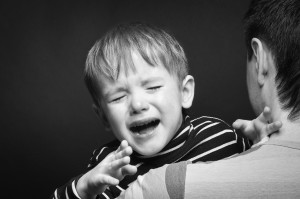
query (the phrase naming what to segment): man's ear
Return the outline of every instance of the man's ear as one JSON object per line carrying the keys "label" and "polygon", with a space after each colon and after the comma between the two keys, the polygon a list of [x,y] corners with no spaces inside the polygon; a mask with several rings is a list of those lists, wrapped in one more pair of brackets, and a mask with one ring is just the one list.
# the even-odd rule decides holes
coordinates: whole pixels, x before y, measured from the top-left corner
{"label": "man's ear", "polygon": [[261,86],[265,83],[266,77],[268,73],[268,69],[267,54],[266,49],[261,41],[262,40],[256,39],[258,38],[253,38],[251,41],[251,45],[253,52],[253,58],[256,63],[256,68],[258,84]]}
{"label": "man's ear", "polygon": [[98,106],[94,104],[93,103],[92,107],[95,112],[102,122],[106,130],[108,131],[110,130],[110,126],[106,116],[105,115],[101,107]]}
{"label": "man's ear", "polygon": [[182,96],[182,107],[186,109],[190,108],[192,104],[194,96],[194,92],[195,84],[194,79],[191,75],[187,75],[183,81],[182,84],[182,90],[181,88]]}

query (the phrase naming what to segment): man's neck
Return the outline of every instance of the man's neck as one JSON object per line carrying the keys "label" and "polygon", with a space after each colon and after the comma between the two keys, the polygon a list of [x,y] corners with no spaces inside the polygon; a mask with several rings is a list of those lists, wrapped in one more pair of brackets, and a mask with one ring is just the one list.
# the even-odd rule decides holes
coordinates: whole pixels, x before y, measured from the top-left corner
{"label": "man's neck", "polygon": [[300,119],[293,121],[288,120],[287,118],[288,114],[283,114],[282,116],[276,119],[276,120],[280,120],[282,123],[283,124],[281,129],[277,132],[271,135],[271,140],[276,139],[276,140],[293,141],[300,142]]}

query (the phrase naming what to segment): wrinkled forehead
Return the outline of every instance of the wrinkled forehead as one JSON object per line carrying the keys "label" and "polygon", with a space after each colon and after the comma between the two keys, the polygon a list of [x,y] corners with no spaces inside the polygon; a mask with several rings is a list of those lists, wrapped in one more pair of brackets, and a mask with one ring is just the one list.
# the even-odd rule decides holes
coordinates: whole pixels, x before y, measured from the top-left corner
{"label": "wrinkled forehead", "polygon": [[[120,65],[119,69],[118,74],[115,78],[110,78],[106,76],[102,75],[98,78],[98,83],[100,87],[101,92],[106,92],[109,90],[117,88],[115,87],[120,87],[124,88],[128,86],[133,84],[140,85],[144,85],[148,83],[160,80],[165,80],[169,73],[164,66],[163,67],[160,63],[151,65],[144,60],[141,55],[136,53],[132,53],[130,60],[126,65]],[[177,82],[177,77],[176,80]]]}
{"label": "wrinkled forehead", "polygon": [[122,74],[126,76],[131,72],[135,73],[137,69],[137,67],[141,67],[141,65],[136,61],[139,60],[137,59],[142,60],[150,66],[153,67],[157,67],[158,65],[162,66],[166,68],[161,60],[163,56],[159,51],[149,47],[147,48],[142,49],[138,49],[131,47],[132,48],[125,49],[121,52],[117,54],[119,54],[119,56],[108,56],[107,62],[108,64],[107,69],[111,69],[106,73],[103,74],[108,78],[113,80],[117,80],[121,73]]}

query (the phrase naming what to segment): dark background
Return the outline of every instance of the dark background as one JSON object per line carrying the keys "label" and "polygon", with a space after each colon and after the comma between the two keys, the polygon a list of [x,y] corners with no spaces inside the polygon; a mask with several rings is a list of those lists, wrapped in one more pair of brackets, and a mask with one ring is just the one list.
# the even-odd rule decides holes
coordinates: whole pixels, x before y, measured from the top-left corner
{"label": "dark background", "polygon": [[98,38],[106,31],[113,26],[121,22],[136,21],[146,21],[169,31],[176,37],[185,49],[191,69],[191,74],[196,78],[196,94],[192,111],[192,115],[207,115],[219,117],[231,123],[238,118],[250,119],[254,117],[247,95],[245,76],[245,68],[246,56],[241,19],[250,1],[232,0],[169,1],[127,1],[107,0],[105,1],[70,1],[69,3],[61,1],[41,1],[31,2],[25,1],[19,2],[1,3],[1,66],[0,70],[1,110],[1,155],[2,185],[1,198],[16,198],[20,195],[24,198],[48,198],[55,189],[83,171],[86,167],[92,151],[97,147],[114,138],[111,134],[106,133],[91,106],[92,100],[83,82],[83,77],[82,73],[87,52]]}

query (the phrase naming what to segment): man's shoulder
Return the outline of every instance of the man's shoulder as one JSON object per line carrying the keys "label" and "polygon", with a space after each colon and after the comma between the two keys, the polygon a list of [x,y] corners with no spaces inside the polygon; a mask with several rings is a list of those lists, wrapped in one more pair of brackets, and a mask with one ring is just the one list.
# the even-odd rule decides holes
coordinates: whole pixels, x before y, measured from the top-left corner
{"label": "man's shoulder", "polygon": [[119,198],[128,198],[132,199],[139,198],[160,198],[164,199],[177,198],[183,198],[184,196],[185,183],[186,169],[187,162],[186,161],[177,163],[170,164],[166,164],[163,166],[155,169],[151,169],[149,172],[144,175],[138,177],[136,181],[133,182],[125,192],[122,192]]}

